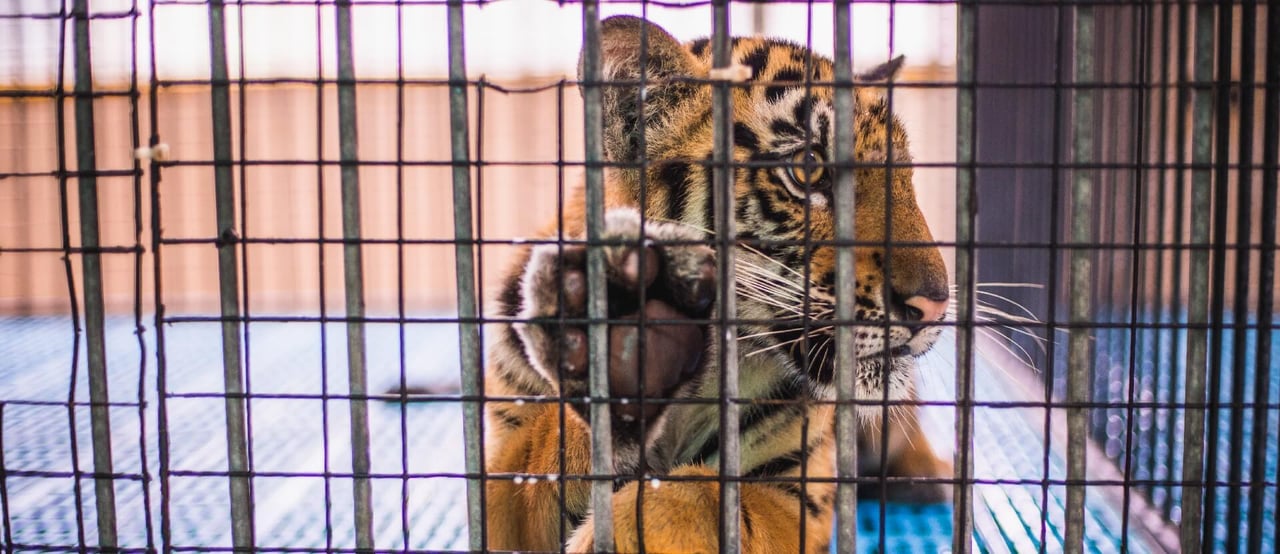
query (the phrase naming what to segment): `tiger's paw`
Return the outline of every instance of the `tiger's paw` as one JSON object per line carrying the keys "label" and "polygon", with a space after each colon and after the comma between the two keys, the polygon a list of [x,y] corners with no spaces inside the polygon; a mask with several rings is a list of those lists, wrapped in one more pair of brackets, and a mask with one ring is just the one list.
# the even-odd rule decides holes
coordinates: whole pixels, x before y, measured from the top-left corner
{"label": "tiger's paw", "polygon": [[[706,324],[686,321],[707,318],[716,297],[715,251],[703,245],[678,243],[703,239],[699,232],[674,224],[646,221],[642,235],[639,213],[629,209],[614,209],[605,215],[604,251],[608,309],[608,371],[614,424],[630,425],[640,420],[653,421],[665,410],[665,403],[637,403],[637,399],[671,398],[700,372],[708,338]],[[588,397],[588,344],[586,319],[588,301],[587,250],[584,244],[535,246],[522,278],[522,308],[515,328],[534,367],[567,398]],[[574,406],[585,418],[586,406],[574,402]]]}

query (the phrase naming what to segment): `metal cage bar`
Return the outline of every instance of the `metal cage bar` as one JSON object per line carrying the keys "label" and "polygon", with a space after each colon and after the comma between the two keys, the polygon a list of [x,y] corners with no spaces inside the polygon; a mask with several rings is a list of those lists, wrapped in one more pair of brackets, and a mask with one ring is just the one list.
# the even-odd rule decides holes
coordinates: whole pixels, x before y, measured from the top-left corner
{"label": "metal cage bar", "polygon": [[[163,292],[161,242],[163,238],[163,230],[160,224],[161,218],[160,186],[161,174],[158,161],[153,157],[149,164],[150,222],[153,290],[156,361],[155,370],[156,412],[159,488],[160,549],[165,552],[171,551],[173,544],[171,505],[171,488],[169,477],[171,468],[170,431],[168,423],[168,370],[165,338]],[[150,135],[148,143],[152,148],[159,143],[159,122],[158,79],[155,43],[155,4],[151,1],[148,5],[148,41],[152,46],[149,50],[148,62],[150,70],[150,80],[148,94]]]}
{"label": "metal cage bar", "polygon": [[[1234,298],[1232,334],[1231,404],[1229,430],[1230,458],[1228,483],[1241,483],[1244,478],[1244,466],[1245,387],[1249,372],[1246,368],[1247,331],[1244,326],[1249,322],[1250,253],[1246,245],[1250,242],[1252,219],[1251,209],[1242,209],[1251,203],[1253,192],[1253,161],[1255,70],[1256,4],[1246,0],[1241,4],[1239,102],[1236,185],[1237,207],[1235,215],[1236,222]],[[1246,512],[1243,501],[1244,486],[1228,485],[1228,506],[1239,506],[1241,509],[1227,509],[1227,546],[1230,552],[1238,552],[1241,539],[1242,528]],[[1266,443],[1266,435],[1257,433],[1258,428],[1266,426],[1266,412],[1252,423],[1252,441]],[[1269,377],[1255,381],[1255,390],[1269,390]],[[1224,173],[1230,172],[1225,167],[1228,160],[1218,160]],[[1221,94],[1220,98],[1230,99],[1229,95]],[[1226,288],[1223,282],[1218,289]]]}
{"label": "metal cage bar", "polygon": [[[1230,89],[1234,86],[1232,62],[1233,1],[1219,0],[1217,4],[1214,61],[1216,75],[1211,83],[1197,83],[1197,85],[1208,85],[1213,104],[1212,131],[1212,200],[1205,206],[1213,209],[1198,213],[1211,222],[1209,260],[1209,344],[1208,359],[1215,369],[1207,372],[1205,444],[1206,448],[1202,510],[1202,545],[1215,545],[1219,526],[1218,506],[1220,469],[1229,469],[1230,461],[1223,465],[1215,451],[1219,448],[1223,411],[1223,374],[1232,371],[1224,362],[1226,313],[1226,267],[1229,235],[1227,227],[1229,192],[1231,173],[1228,166],[1232,150],[1230,133],[1232,108]],[[1227,544],[1228,553],[1234,554],[1239,546]],[[1231,217],[1243,224],[1239,214]],[[1230,449],[1235,445],[1228,445],[1228,457]],[[1228,537],[1233,531],[1227,530]]]}
{"label": "metal cage bar", "polygon": [[89,5],[87,0],[76,0],[73,6],[74,34],[75,108],[76,144],[79,208],[79,224],[82,252],[81,257],[83,277],[84,317],[87,352],[92,448],[99,547],[109,550],[116,548],[118,544],[112,453],[104,321],[103,280],[101,254],[95,250],[100,247],[97,166],[96,159]]}
{"label": "metal cage bar", "polygon": [[8,472],[5,459],[4,422],[5,403],[0,403],[0,527],[3,533],[0,537],[2,537],[6,553],[10,554],[14,552],[13,543],[13,528],[8,486]]}
{"label": "metal cage bar", "polygon": [[347,342],[350,421],[355,536],[357,549],[374,548],[372,516],[372,495],[370,477],[370,452],[366,355],[364,283],[362,257],[357,125],[355,78],[353,59],[351,5],[350,1],[339,1],[336,7],[336,29],[337,63],[339,83],[337,89],[342,224],[345,243],[343,249],[344,288],[347,323]]}
{"label": "metal cage bar", "polygon": [[608,315],[605,254],[598,244],[604,232],[603,119],[601,82],[602,70],[601,59],[599,6],[597,1],[584,1],[582,16],[584,30],[582,58],[582,90],[584,102],[584,126],[586,209],[588,298],[587,302],[588,338],[591,451],[591,508],[594,520],[607,522],[593,526],[595,548],[600,551],[614,551],[612,496],[613,492],[613,448],[608,373],[608,326],[604,322]]}
{"label": "metal cage bar", "polygon": [[[151,491],[150,457],[147,451],[149,443],[147,434],[148,390],[147,384],[150,374],[147,368],[147,349],[145,337],[143,280],[146,251],[143,240],[144,227],[143,218],[143,161],[135,156],[130,165],[133,172],[132,183],[134,251],[133,276],[133,330],[136,336],[139,357],[136,395],[138,431],[137,444],[141,478],[142,516],[145,522],[144,534],[145,546],[148,551],[156,551],[153,495]],[[142,16],[139,6],[139,0],[131,0],[130,7],[129,39],[131,52],[128,90],[131,115],[129,125],[131,145],[136,152],[142,147],[141,115],[143,102],[139,87],[139,22]]]}
{"label": "metal cage bar", "polygon": [[[834,111],[841,116],[834,118],[834,162],[837,168],[834,192],[835,240],[847,244],[855,241],[855,173],[850,166],[854,160],[854,106],[851,36],[850,1],[834,2],[835,37],[834,52]],[[857,433],[856,379],[853,371],[836,371],[836,407],[835,436],[837,448],[836,535],[836,553],[841,554],[856,553],[858,452]],[[836,367],[856,368],[855,342],[857,331],[848,323],[856,318],[856,276],[854,247],[841,246],[836,249],[837,260],[836,349]]]}
{"label": "metal cage bar", "polygon": [[237,549],[252,549],[255,545],[253,524],[254,503],[249,473],[248,441],[244,379],[241,356],[241,321],[235,245],[237,241],[231,129],[231,116],[225,21],[223,0],[213,0],[209,6],[209,23],[211,62],[211,81],[215,192],[220,307],[228,457],[228,473],[233,547]]}
{"label": "metal cage bar", "polygon": [[[1094,331],[1086,327],[1076,326],[1069,331],[1069,350],[1067,368],[1067,497],[1066,502],[1064,548],[1067,553],[1083,553],[1086,488],[1086,452],[1089,429],[1089,409],[1080,404],[1090,401],[1090,379],[1094,372],[1091,351]],[[1070,322],[1078,324],[1092,322],[1093,252],[1076,248],[1071,254],[1070,275]],[[1093,205],[1094,175],[1090,169],[1076,169],[1072,175],[1072,193],[1070,230],[1072,243],[1083,244],[1092,242],[1094,221]],[[1072,161],[1079,163],[1091,163],[1094,159],[1095,92],[1086,88],[1073,91],[1072,138]],[[1075,6],[1074,11],[1074,82],[1092,82],[1095,76],[1094,57],[1094,15],[1092,6]]]}
{"label": "metal cage bar", "polygon": [[[1201,551],[1205,453],[1205,381],[1208,369],[1209,277],[1209,252],[1205,249],[1194,249],[1189,254],[1189,274],[1185,379],[1184,445],[1183,458],[1180,543],[1184,553]],[[1207,244],[1210,238],[1210,222],[1208,216],[1211,205],[1212,174],[1209,166],[1212,156],[1212,91],[1201,86],[1211,81],[1214,64],[1214,31],[1215,9],[1211,4],[1196,5],[1193,44],[1194,52],[1191,143],[1192,167],[1191,200],[1190,243]]]}
{"label": "metal cage bar", "polygon": [[976,277],[975,234],[976,203],[975,184],[976,100],[976,71],[978,7],[975,1],[962,1],[958,6],[957,53],[956,215],[956,237],[955,262],[956,302],[955,431],[952,537],[952,552],[968,552],[973,546],[973,487],[974,469],[973,450],[974,394],[974,285]]}
{"label": "metal cage bar", "polygon": [[1274,5],[1268,5],[1266,21],[1266,61],[1263,117],[1262,200],[1264,215],[1259,221],[1262,245],[1271,245],[1259,251],[1259,285],[1256,317],[1260,326],[1257,332],[1256,365],[1253,418],[1255,427],[1253,435],[1249,484],[1248,538],[1246,552],[1261,552],[1263,548],[1263,522],[1266,493],[1268,433],[1268,410],[1266,406],[1270,393],[1268,385],[1271,381],[1274,361],[1271,357],[1275,286],[1276,209],[1280,154],[1280,10]]}
{"label": "metal cage bar", "polygon": [[[453,206],[457,299],[458,320],[473,320],[478,314],[477,292],[475,285],[475,251],[473,243],[471,172],[469,145],[463,5],[461,1],[453,0],[448,7],[449,103],[450,108],[453,196]],[[467,484],[468,540],[470,550],[483,550],[485,543],[484,524],[483,481],[476,477],[484,471],[482,444],[482,406],[475,401],[466,401],[463,407],[464,427],[465,470],[470,477]],[[461,366],[461,394],[467,398],[478,398],[482,393],[479,324],[459,322],[459,343]]]}
{"label": "metal cage bar", "polygon": [[[737,403],[739,388],[737,325],[728,322],[736,317],[736,298],[735,261],[736,235],[734,183],[736,171],[733,166],[733,114],[731,82],[725,79],[712,85],[713,151],[712,158],[712,191],[719,285],[719,334],[718,346],[720,369],[720,451],[719,455],[721,483],[720,532],[722,552],[735,553],[741,549],[740,520],[740,494],[738,478],[740,474],[739,416],[740,407]],[[732,62],[732,52],[728,0],[718,0],[713,3],[712,64],[714,68],[727,68]]]}

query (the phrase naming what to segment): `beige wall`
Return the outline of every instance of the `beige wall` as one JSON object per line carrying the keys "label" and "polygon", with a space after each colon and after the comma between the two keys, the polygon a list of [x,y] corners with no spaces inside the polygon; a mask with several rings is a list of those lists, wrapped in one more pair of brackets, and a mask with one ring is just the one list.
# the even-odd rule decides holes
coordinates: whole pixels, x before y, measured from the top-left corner
{"label": "beige wall", "polygon": [[[391,85],[362,85],[358,90],[359,158],[384,165],[366,165],[359,170],[364,237],[393,242],[364,247],[365,288],[371,314],[395,314],[398,294],[397,207],[403,207],[403,238],[409,241],[446,241],[452,238],[452,220],[447,89],[437,85],[408,86],[404,90],[403,172],[397,173],[397,90]],[[243,193],[246,212],[238,215],[242,237],[311,241],[320,236],[341,237],[340,180],[336,164],[317,169],[314,159],[337,160],[336,95],[329,87],[319,99],[313,86],[281,85],[244,90],[244,160],[273,162],[236,168],[237,202]],[[69,309],[66,272],[61,252],[14,252],[18,249],[62,247],[55,103],[46,99],[0,101],[0,173],[29,173],[0,181],[0,314],[62,312]],[[481,230],[485,239],[506,240],[528,235],[555,216],[559,142],[568,161],[581,160],[581,99],[575,87],[524,93],[483,92],[483,128],[474,125],[479,96],[471,89],[472,141],[484,136],[479,158],[492,164],[478,172]],[[159,251],[164,303],[169,314],[208,314],[217,310],[217,250],[208,242],[215,230],[210,103],[208,87],[172,87],[158,92],[159,140],[169,145],[174,166],[164,168],[159,188],[162,237],[194,240],[195,244],[164,244]],[[244,257],[249,307],[255,313],[317,311],[322,285],[331,314],[342,306],[342,246],[280,243],[248,245]],[[897,89],[894,103],[911,132],[916,159],[928,163],[954,160],[954,92],[946,89]],[[453,245],[418,243],[403,246],[404,300],[411,314],[451,308],[455,290]],[[141,262],[141,302],[149,310],[154,299],[151,233],[150,175],[143,176],[139,205],[145,254],[104,254],[104,281],[108,306],[112,311],[131,311],[135,298],[135,263]],[[132,169],[131,105],[124,97],[95,100],[98,169]],[[100,177],[98,187],[103,245],[130,247],[135,244],[134,178]],[[952,239],[954,171],[949,169],[917,169],[917,192],[939,240]],[[487,245],[481,248],[482,290],[491,299],[514,247]],[[77,180],[67,181],[71,246],[79,246]],[[67,167],[75,171],[73,107],[66,103]],[[232,90],[234,153],[240,159],[240,94]],[[934,70],[909,70],[903,80],[949,80],[951,75]],[[143,92],[139,120],[144,144],[149,133],[150,110]],[[580,180],[581,168],[565,167],[562,180],[567,187]],[[555,82],[552,78],[503,84],[509,88]],[[82,286],[79,255],[71,258],[77,289]],[[564,137],[557,140],[557,122],[562,112]]]}

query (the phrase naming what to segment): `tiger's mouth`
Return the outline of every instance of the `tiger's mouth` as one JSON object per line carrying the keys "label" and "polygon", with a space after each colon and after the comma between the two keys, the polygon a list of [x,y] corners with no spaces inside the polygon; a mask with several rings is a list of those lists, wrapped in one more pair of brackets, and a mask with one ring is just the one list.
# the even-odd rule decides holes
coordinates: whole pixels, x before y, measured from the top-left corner
{"label": "tiger's mouth", "polygon": [[894,347],[892,347],[862,357],[858,360],[868,360],[904,357],[923,355],[923,352],[917,354],[912,352],[911,346],[905,344]]}
{"label": "tiger's mouth", "polygon": [[[793,366],[820,385],[834,384],[836,370],[856,372],[860,396],[870,399],[883,398],[883,385],[890,385],[890,397],[897,396],[896,386],[913,378],[917,358],[931,350],[942,331],[936,327],[914,325],[895,319],[882,305],[870,306],[864,298],[855,299],[861,319],[847,324],[836,324],[836,297],[833,290],[808,280],[806,276],[755,249],[742,247],[735,261],[739,315],[749,319],[767,319],[771,321],[738,337],[753,345],[743,353],[749,356],[773,351],[787,354]],[[837,327],[852,329],[852,360],[847,367],[837,368]]]}

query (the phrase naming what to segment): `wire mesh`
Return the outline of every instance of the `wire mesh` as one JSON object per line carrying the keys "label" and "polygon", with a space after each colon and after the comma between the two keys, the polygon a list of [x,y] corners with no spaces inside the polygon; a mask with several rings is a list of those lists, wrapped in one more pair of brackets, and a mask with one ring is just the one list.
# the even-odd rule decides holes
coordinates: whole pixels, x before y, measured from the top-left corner
{"label": "wire mesh", "polygon": [[[13,163],[0,167],[0,196],[14,208],[1,242],[0,330],[0,520],[4,551],[240,551],[341,552],[502,549],[503,490],[543,499],[517,516],[550,523],[551,549],[659,549],[682,524],[713,539],[719,551],[769,551],[761,527],[785,529],[801,550],[851,552],[950,547],[951,551],[1264,551],[1276,544],[1280,413],[1274,321],[1277,161],[1280,137],[1280,13],[1264,2],[924,2],[955,29],[946,64],[883,80],[853,72],[869,26],[858,22],[859,7],[885,8],[888,52],[899,46],[897,2],[778,3],[569,2],[583,32],[579,77],[545,81],[475,77],[475,18],[504,4],[458,0],[313,2],[156,0],[105,3],[28,2],[0,11],[0,25],[48,32],[49,86],[0,85],[0,111],[15,130],[0,141]],[[860,315],[863,252],[894,259],[930,247],[952,258],[949,320],[919,324],[948,334],[920,361],[919,398],[892,398],[887,386],[863,398],[853,368],[871,359],[892,368],[896,354],[856,352],[860,333],[893,334],[906,311],[879,320]],[[837,116],[829,129],[799,124],[797,154],[828,148],[816,162],[763,154],[757,97],[812,98],[830,93],[834,115],[866,109],[864,94],[885,96],[885,119],[901,118],[920,148],[915,159],[859,155],[867,130]],[[638,252],[637,275],[669,271],[667,253],[701,245],[715,250],[715,309],[672,316],[643,308],[673,298],[666,282],[619,301],[617,252]],[[794,210],[800,234],[778,239],[753,216],[749,175],[786,179],[797,170],[830,172],[831,193]],[[696,21],[706,39],[684,42],[681,55],[708,60],[708,75],[671,75],[662,64],[667,31],[639,26],[634,76],[622,74],[607,14],[633,9],[648,20]],[[702,395],[645,378],[622,388],[612,367],[648,368],[675,349],[659,331],[685,325],[705,330]],[[302,72],[255,72],[255,24],[300,15],[315,37]],[[535,373],[518,334],[530,327],[582,330],[584,375]],[[707,96],[702,151],[680,158],[657,156],[673,113],[664,86]],[[909,412],[948,467],[944,474],[901,475],[890,461],[893,415]],[[759,308],[750,263],[792,264],[804,291],[793,324]],[[797,9],[790,36],[805,36],[794,75],[760,73],[775,62],[730,29],[780,30],[766,18]],[[888,215],[946,189],[940,236],[899,241],[911,225],[891,216],[869,237],[854,216],[875,205]],[[553,315],[501,311],[525,294],[522,249],[557,258]],[[513,470],[492,460],[506,451],[496,434],[536,406],[552,415],[529,444],[548,458]],[[204,57],[191,75],[165,69],[179,14],[197,14]],[[761,336],[797,336],[781,348],[796,379],[773,388],[761,384]],[[623,185],[633,185],[640,234],[619,238],[614,225]],[[707,491],[707,505],[673,521],[663,510],[673,491]],[[830,254],[836,300],[824,315],[811,260]],[[495,367],[521,357],[538,382],[513,386]],[[896,490],[949,489],[923,507],[903,504]],[[103,51],[127,50],[125,80],[110,81]],[[548,216],[553,232],[530,240],[521,211]],[[363,49],[392,43],[391,72],[378,72]],[[894,303],[890,284],[910,271],[885,261],[880,302]],[[635,155],[621,156],[609,133],[630,124]],[[579,316],[565,275],[581,270],[586,294]],[[832,9],[832,61],[818,53],[827,10]],[[413,69],[422,55],[441,58],[446,78]],[[361,25],[390,16],[395,32],[373,38]],[[915,172],[915,198],[896,194],[895,178]],[[633,101],[636,119],[619,122],[609,102]],[[673,220],[706,228],[689,235],[661,235]],[[761,491],[771,491],[786,519],[762,508]],[[948,100],[929,112],[912,103],[933,93]],[[429,155],[414,144],[428,133],[443,146]],[[835,377],[806,373],[834,356]],[[438,14],[436,28],[413,29],[423,14]],[[576,352],[563,346],[553,360],[572,366]],[[453,265],[442,280],[416,268]],[[770,282],[773,303],[795,300]],[[869,430],[870,410],[888,424]]]}

